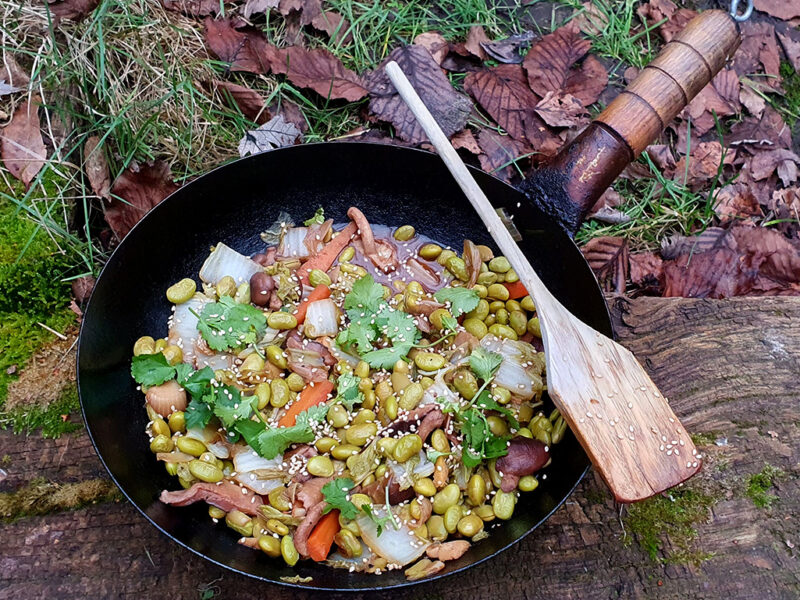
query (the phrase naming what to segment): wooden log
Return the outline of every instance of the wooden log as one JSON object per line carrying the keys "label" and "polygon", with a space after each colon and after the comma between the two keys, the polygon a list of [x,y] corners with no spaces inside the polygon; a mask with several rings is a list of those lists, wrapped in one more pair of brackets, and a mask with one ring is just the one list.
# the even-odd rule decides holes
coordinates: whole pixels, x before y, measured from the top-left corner
{"label": "wooden log", "polygon": [[[689,430],[697,435],[706,458],[704,469],[684,488],[710,497],[708,511],[694,524],[699,536],[688,541],[673,533],[658,534],[663,546],[653,561],[642,546],[642,533],[626,510],[615,504],[598,477],[590,475],[563,506],[540,529],[502,556],[450,579],[421,585],[402,593],[410,599],[436,598],[451,599],[502,597],[579,599],[594,598],[795,598],[800,595],[798,551],[800,532],[796,517],[800,509],[800,403],[796,400],[800,365],[800,298],[748,298],[720,300],[640,298],[635,300],[615,299],[611,301],[618,338],[643,362]],[[292,592],[229,573],[168,542],[129,505],[122,501],[21,520],[0,526],[0,598],[142,597],[197,598],[208,584],[219,589],[219,598],[319,599],[319,594]],[[40,475],[59,482],[102,477],[103,470],[84,433],[50,441],[1,431],[0,454],[12,457],[3,466],[9,477],[0,483],[0,492],[13,491]],[[758,508],[747,492],[749,478],[767,465],[785,472],[767,492],[776,496],[771,508]],[[330,596],[394,600],[398,593]],[[679,554],[685,542],[693,556]],[[680,490],[673,495],[678,503],[685,501]]]}

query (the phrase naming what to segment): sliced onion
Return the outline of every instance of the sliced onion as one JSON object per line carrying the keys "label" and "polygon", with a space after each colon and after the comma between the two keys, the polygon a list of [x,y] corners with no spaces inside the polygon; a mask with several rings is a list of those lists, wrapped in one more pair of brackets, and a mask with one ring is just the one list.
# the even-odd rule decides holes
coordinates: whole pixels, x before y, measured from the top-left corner
{"label": "sliced onion", "polygon": [[306,315],[304,333],[309,337],[315,338],[323,336],[328,336],[333,337],[338,333],[339,319],[339,310],[332,299],[329,298],[309,303]]}
{"label": "sliced onion", "polygon": [[292,227],[285,232],[278,247],[277,254],[279,258],[305,258],[311,255],[308,248],[305,244],[305,240],[308,233],[308,227]]}
{"label": "sliced onion", "polygon": [[[407,525],[403,524],[396,530],[390,522],[385,525],[379,537],[377,533],[377,526],[367,515],[361,515],[355,519],[361,531],[361,537],[371,550],[393,564],[406,565],[420,557],[431,544],[417,537]],[[380,518],[387,514],[385,506],[372,506],[372,512]],[[399,522],[399,518],[395,515],[395,519]]]}
{"label": "sliced onion", "polygon": [[288,363],[290,367],[294,364],[298,366],[309,368],[325,368],[324,360],[319,353],[315,351],[293,348],[286,348],[286,352],[288,357]]}
{"label": "sliced onion", "polygon": [[191,455],[178,451],[168,452],[169,453],[161,452],[157,453],[156,456],[157,460],[162,461],[166,463],[175,463],[188,462],[194,459],[195,457]]}
{"label": "sliced onion", "polygon": [[253,274],[263,270],[263,267],[248,257],[241,254],[221,242],[216,245],[214,250],[205,261],[199,272],[200,277],[205,283],[216,284],[225,276],[232,276],[237,284],[249,281]]}
{"label": "sliced onion", "polygon": [[230,458],[230,453],[229,449],[228,444],[224,442],[219,441],[207,444],[208,451],[212,453],[216,458],[225,459]]}
{"label": "sliced onion", "polygon": [[446,385],[443,379],[443,374],[438,374],[435,381],[425,392],[418,406],[434,403],[441,405],[448,402],[457,403],[460,397]]}
{"label": "sliced onion", "polygon": [[234,469],[236,473],[235,479],[244,486],[259,494],[266,494],[270,491],[282,485],[286,475],[282,470],[282,456],[269,460],[260,456],[254,451],[248,448],[238,451],[233,458]]}
{"label": "sliced onion", "polygon": [[193,365],[197,351],[195,346],[200,336],[197,327],[198,317],[193,313],[201,314],[204,305],[212,300],[198,292],[188,301],[175,306],[169,329],[168,338],[169,343],[181,347],[183,354],[183,362]]}
{"label": "sliced onion", "polygon": [[512,394],[529,401],[540,392],[543,384],[541,376],[544,365],[544,361],[538,352],[529,344],[525,342],[500,338],[491,334],[488,334],[482,338],[480,343],[483,348],[503,355],[503,360],[495,376],[494,383],[509,390]]}
{"label": "sliced onion", "polygon": [[214,370],[224,370],[231,369],[234,364],[235,357],[231,355],[223,353],[213,354],[209,354],[197,353],[195,357],[195,364],[197,369],[201,369],[207,366]]}
{"label": "sliced onion", "polygon": [[358,356],[353,355],[346,352],[339,347],[335,340],[331,340],[330,343],[325,344],[331,354],[337,361],[342,360],[348,363],[352,367],[357,366],[361,360]]}
{"label": "sliced onion", "polygon": [[[416,480],[433,474],[435,466],[427,457],[424,451],[420,451],[416,460],[413,458],[406,462],[401,464],[393,460],[388,461],[387,466],[394,472],[394,481],[398,483],[401,491],[411,486]],[[407,466],[414,464],[413,468],[409,474]]]}

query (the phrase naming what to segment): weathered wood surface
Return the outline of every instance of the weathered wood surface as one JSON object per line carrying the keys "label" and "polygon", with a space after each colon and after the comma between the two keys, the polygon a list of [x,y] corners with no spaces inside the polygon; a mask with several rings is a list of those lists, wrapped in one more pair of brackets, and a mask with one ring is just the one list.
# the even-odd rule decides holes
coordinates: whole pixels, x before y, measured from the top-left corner
{"label": "weathered wood surface", "polygon": [[[645,363],[646,367],[691,432],[711,434],[701,447],[707,458],[704,470],[688,484],[715,497],[706,522],[697,523],[698,538],[689,544],[697,556],[711,555],[695,565],[673,560],[653,561],[626,528],[625,514],[596,477],[587,478],[565,505],[540,529],[509,552],[458,577],[423,585],[401,593],[408,598],[581,598],[797,598],[800,594],[800,483],[800,298],[738,299],[724,301],[644,298],[612,301],[619,339]],[[319,595],[300,594],[229,573],[167,542],[133,508],[122,502],[101,504],[77,510],[21,519],[0,527],[0,598],[199,598],[198,588],[215,581],[220,598],[311,598]],[[9,477],[0,484],[0,492],[14,491],[39,476],[58,482],[76,482],[105,476],[85,433],[54,440],[18,436],[0,431],[0,451]],[[762,470],[767,463],[786,472],[770,491],[778,497],[771,509],[757,508],[745,492],[747,477]],[[665,538],[664,557],[680,541]],[[368,596],[386,600],[396,594]]]}

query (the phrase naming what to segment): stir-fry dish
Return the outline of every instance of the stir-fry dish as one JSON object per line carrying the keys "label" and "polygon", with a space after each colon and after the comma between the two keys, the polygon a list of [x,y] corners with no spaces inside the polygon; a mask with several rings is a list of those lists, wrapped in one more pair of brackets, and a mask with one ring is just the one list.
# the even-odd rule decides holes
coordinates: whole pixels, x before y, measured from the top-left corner
{"label": "stir-fry dish", "polygon": [[140,337],[134,345],[131,373],[145,395],[151,451],[183,489],[162,492],[160,501],[177,507],[205,501],[210,518],[235,531],[240,543],[292,566],[303,558],[350,570],[377,573],[402,568],[410,581],[432,575],[463,554],[501,522],[511,518],[520,494],[534,491],[547,474],[536,473],[549,464],[551,446],[563,438],[567,425],[557,411],[542,413],[545,365],[535,307],[506,258],[466,239],[462,254],[422,237],[409,224],[395,229],[370,224],[358,208],[349,208],[349,223],[335,225],[320,209],[300,227],[285,214],[261,236],[267,248],[249,258],[218,242],[199,272],[199,283],[187,277],[165,290],[174,307],[166,338]]}

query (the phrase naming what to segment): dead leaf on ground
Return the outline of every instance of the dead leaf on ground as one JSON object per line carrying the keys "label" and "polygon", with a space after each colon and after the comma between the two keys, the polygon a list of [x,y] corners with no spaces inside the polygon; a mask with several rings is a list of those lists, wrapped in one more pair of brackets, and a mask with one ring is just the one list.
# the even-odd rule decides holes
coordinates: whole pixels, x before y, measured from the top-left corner
{"label": "dead leaf on ground", "polygon": [[220,0],[161,0],[162,6],[167,10],[176,12],[180,12],[188,16],[195,17],[203,17],[213,15],[217,15],[221,9],[221,4]]}
{"label": "dead leaf on ground", "polygon": [[169,166],[165,161],[158,160],[142,164],[133,164],[118,176],[111,189],[112,199],[105,208],[105,219],[118,239],[122,239],[130,230],[147,212],[180,187],[173,180]]}
{"label": "dead leaf on ground", "polygon": [[663,259],[653,252],[630,253],[629,260],[630,279],[632,283],[640,288],[644,291],[655,294],[659,293],[663,287],[664,274],[663,273]]}
{"label": "dead leaf on ground", "polygon": [[774,27],[771,23],[747,21],[739,24],[742,37],[742,42],[739,49],[733,56],[732,66],[740,76],[745,76],[759,71],[759,65],[763,68],[763,72],[768,76],[763,81],[771,87],[776,89],[780,89],[781,77],[779,72],[780,56],[776,40]]}
{"label": "dead leaf on ground", "polygon": [[491,42],[482,26],[475,25],[469,28],[465,43],[465,48],[470,54],[483,61],[487,60],[487,55],[483,47],[483,44]]}
{"label": "dead leaf on ground", "polygon": [[299,18],[299,23],[302,27],[313,23],[313,20],[319,16],[322,12],[321,0],[280,0],[279,6],[279,10],[284,16],[288,16],[293,12],[298,14]]}
{"label": "dead leaf on ground", "polygon": [[361,99],[368,95],[364,81],[354,72],[345,68],[339,59],[326,49],[320,48],[310,50],[297,46],[292,46],[278,51],[278,57],[272,63],[272,69],[274,73],[285,74],[289,80],[297,86],[312,89],[324,98],[331,99],[341,99],[353,102]]}
{"label": "dead leaf on ground", "polygon": [[513,179],[516,172],[511,163],[526,154],[530,149],[522,142],[500,134],[493,130],[485,129],[478,134],[478,143],[482,152],[478,157],[482,169],[507,181]]}
{"label": "dead leaf on ground", "polygon": [[[800,71],[800,32],[788,30],[786,34],[782,33],[777,33],[778,38],[789,61],[796,71]],[[792,35],[799,39],[793,39]]]}
{"label": "dead leaf on ground", "polygon": [[283,114],[284,120],[295,125],[302,134],[306,133],[308,129],[308,123],[302,110],[298,105],[285,99],[280,99],[280,102],[275,102],[268,107],[272,114]]}
{"label": "dead leaf on ground", "polygon": [[653,0],[643,4],[637,8],[637,14],[651,27],[663,20],[669,20],[678,9],[677,5],[670,0]]}
{"label": "dead leaf on ground", "polygon": [[755,148],[763,147],[782,148],[789,148],[792,144],[792,137],[791,130],[783,120],[779,113],[770,106],[766,106],[760,119],[748,117],[732,125],[730,134],[724,137],[726,146],[747,146]]}
{"label": "dead leaf on ground", "polygon": [[244,157],[249,155],[267,151],[277,148],[293,145],[301,134],[300,130],[292,123],[286,121],[283,115],[279,114],[255,130],[247,131],[241,140],[238,148],[240,156]]}
{"label": "dead leaf on ground", "polygon": [[64,19],[75,21],[80,21],[87,17],[98,5],[101,0],[47,0],[47,4],[50,10],[57,20]]}
{"label": "dead leaf on ground", "polygon": [[463,149],[475,155],[479,155],[481,153],[481,149],[473,133],[470,129],[465,129],[455,135],[450,140],[455,149]]}
{"label": "dead leaf on ground", "polygon": [[609,187],[594,204],[590,210],[587,218],[611,224],[619,224],[629,222],[632,218],[625,213],[617,209],[624,201],[623,197],[617,192],[613,188]]}
{"label": "dead leaf on ground", "polygon": [[739,99],[741,83],[738,74],[732,69],[723,69],[712,79],[712,85],[722,99],[729,104],[730,108],[735,112],[739,112],[740,108]]}
{"label": "dead leaf on ground", "polygon": [[591,47],[591,42],[581,37],[578,28],[573,24],[568,24],[543,37],[540,41],[533,46],[523,61],[523,66],[526,72],[531,89],[542,97],[549,91],[560,91],[565,87],[572,65],[585,55]]}
{"label": "dead leaf on ground", "polygon": [[71,284],[71,288],[73,295],[78,303],[82,303],[89,299],[96,282],[95,278],[91,276],[84,276],[73,280]]}
{"label": "dead leaf on ground", "polygon": [[341,45],[345,45],[349,43],[353,40],[349,21],[336,11],[323,11],[312,20],[311,24],[313,28],[326,33],[330,39]]}
{"label": "dead leaf on ground", "polygon": [[758,181],[768,177],[777,170],[778,174],[782,181],[784,186],[788,186],[797,181],[797,163],[800,163],[800,157],[792,151],[782,148],[777,149],[756,152],[750,163],[750,173],[754,180]]}
{"label": "dead leaf on ground", "polygon": [[[714,114],[719,118],[736,114],[736,107],[721,95],[714,85],[706,85],[697,95],[684,110],[683,114],[684,118],[688,115],[692,120],[692,127],[696,130],[696,134],[701,136],[715,127]],[[738,78],[733,72],[737,87],[736,94],[738,103]],[[729,88],[725,92],[732,92]]]}
{"label": "dead leaf on ground", "polygon": [[766,101],[762,94],[757,93],[748,81],[741,85],[739,96],[740,103],[748,110],[747,111],[757,119],[761,118],[766,107]]}
{"label": "dead leaf on ground", "polygon": [[233,71],[243,71],[258,74],[265,74],[269,72],[271,64],[277,55],[277,49],[269,43],[261,32],[253,28],[246,28],[238,29],[234,27],[234,21],[230,19],[215,20],[208,16],[204,22],[206,44],[210,51],[222,61],[229,64],[229,69]]}
{"label": "dead leaf on ground", "polygon": [[250,88],[228,81],[216,80],[212,82],[213,87],[233,106],[238,108],[240,112],[252,121],[260,124],[265,123],[270,117],[269,111],[265,109],[264,99],[258,92]]}
{"label": "dead leaf on ground", "polygon": [[601,286],[607,291],[613,291],[617,294],[624,294],[629,268],[628,258],[629,252],[627,240],[621,237],[611,237],[605,236],[591,239],[582,249],[585,259],[594,272]]}
{"label": "dead leaf on ground", "polygon": [[659,29],[659,33],[665,42],[669,42],[679,33],[684,30],[686,26],[698,13],[692,9],[679,8],[672,15],[667,22],[661,25]]}
{"label": "dead leaf on ground", "polygon": [[671,178],[674,172],[676,165],[676,160],[669,145],[663,144],[655,144],[647,147],[646,151],[650,158],[658,169],[663,173],[666,178]]}
{"label": "dead leaf on ground", "polygon": [[539,151],[549,154],[553,153],[561,144],[560,140],[548,130],[544,122],[535,112],[535,108],[540,98],[527,87],[522,67],[515,65],[501,65],[469,74],[464,81],[464,88],[511,137],[517,140],[526,141]]}
{"label": "dead leaf on ground", "polygon": [[588,35],[595,36],[600,34],[605,30],[608,25],[608,18],[594,2],[583,2],[580,9],[576,9],[571,19],[582,32]]}
{"label": "dead leaf on ground", "polygon": [[97,197],[105,199],[110,199],[111,180],[109,168],[105,155],[100,144],[100,138],[97,136],[91,136],[87,140],[84,146],[84,167],[88,181],[92,190]]}
{"label": "dead leaf on ground", "polygon": [[8,88],[13,88],[17,91],[20,91],[28,86],[30,79],[27,73],[19,64],[11,53],[6,53],[0,63],[0,81],[4,81]]}
{"label": "dead leaf on ground", "polygon": [[14,113],[10,123],[0,132],[0,155],[6,167],[13,176],[23,182],[27,188],[44,165],[46,157],[46,148],[42,137],[38,112],[39,97],[34,97],[30,102],[26,101],[20,104]]}
{"label": "dead leaf on ground", "polygon": [[732,220],[738,220],[763,216],[762,210],[755,196],[749,186],[740,182],[735,182],[720,189],[716,196],[714,211],[722,223]]}
{"label": "dead leaf on ground", "polygon": [[564,86],[563,91],[575,97],[586,107],[596,102],[607,86],[608,82],[608,74],[602,63],[594,55],[590,55],[585,58],[579,68],[571,69]]}
{"label": "dead leaf on ground", "polygon": [[243,8],[243,15],[246,19],[250,19],[255,14],[263,14],[268,13],[272,8],[277,9],[280,3],[280,0],[247,0]]}
{"label": "dead leaf on ground", "polygon": [[759,11],[764,12],[772,16],[782,20],[788,20],[800,17],[800,4],[794,0],[754,0],[754,8]]}
{"label": "dead leaf on ground", "polygon": [[725,229],[718,227],[709,227],[700,234],[695,236],[685,236],[676,234],[662,240],[660,254],[666,260],[674,259],[683,254],[699,254],[720,247],[726,247],[724,241],[726,233]]}
{"label": "dead leaf on ground", "polygon": [[366,80],[370,95],[369,112],[380,120],[392,123],[399,138],[414,144],[418,144],[428,139],[411,112],[400,97],[385,72],[385,65],[392,60],[396,61],[408,77],[414,87],[444,132],[449,137],[462,130],[472,109],[472,103],[469,98],[456,91],[426,48],[413,45],[396,48]]}
{"label": "dead leaf on ground", "polygon": [[548,92],[537,105],[534,110],[550,127],[576,127],[588,123],[588,114],[580,101],[572,95],[553,92]]}
{"label": "dead leaf on ground", "polygon": [[533,31],[526,31],[522,33],[513,35],[501,40],[490,42],[485,42],[481,44],[483,48],[489,56],[500,63],[509,64],[519,64],[524,60],[521,51],[528,48],[536,36]]}
{"label": "dead leaf on ground", "polygon": [[676,181],[681,181],[694,190],[701,188],[706,183],[717,176],[724,155],[724,164],[731,164],[736,152],[728,149],[724,152],[720,143],[716,141],[710,142],[701,142],[697,147],[692,149],[689,159],[688,172],[686,166],[687,157],[683,155],[676,165],[675,172],[672,178]]}
{"label": "dead leaf on ground", "polygon": [[424,47],[431,55],[438,64],[442,64],[449,51],[449,44],[441,33],[435,31],[431,31],[420,34],[413,39],[413,44]]}

